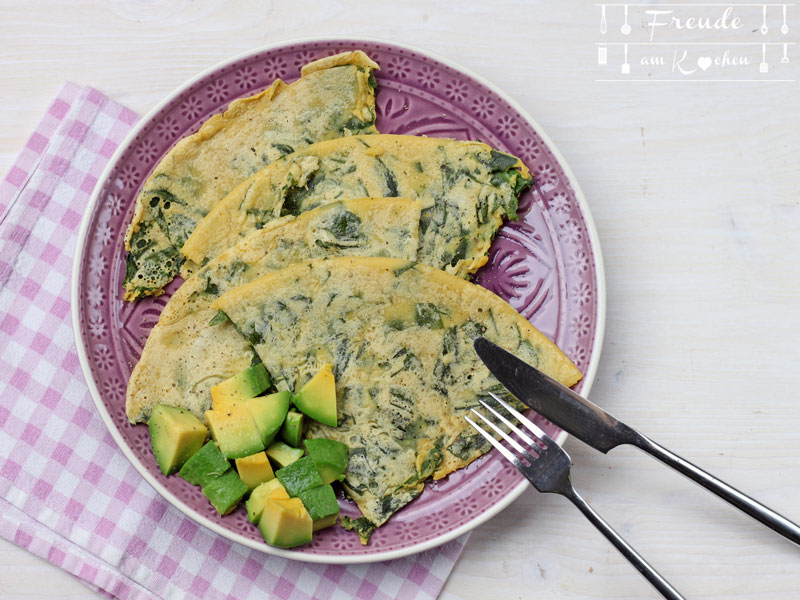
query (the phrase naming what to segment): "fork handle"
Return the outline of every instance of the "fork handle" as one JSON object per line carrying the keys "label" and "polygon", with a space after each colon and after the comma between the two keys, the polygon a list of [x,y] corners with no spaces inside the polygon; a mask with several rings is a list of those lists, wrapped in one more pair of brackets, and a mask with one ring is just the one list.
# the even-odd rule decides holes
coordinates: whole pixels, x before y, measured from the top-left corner
{"label": "fork handle", "polygon": [[566,496],[611,543],[644,577],[666,600],[686,600],[683,596],[662,576],[591,507],[573,488]]}
{"label": "fork handle", "polygon": [[636,440],[632,442],[637,447],[653,456],[745,513],[796,544],[800,545],[800,527],[780,514],[757,501],[643,435],[639,434]]}

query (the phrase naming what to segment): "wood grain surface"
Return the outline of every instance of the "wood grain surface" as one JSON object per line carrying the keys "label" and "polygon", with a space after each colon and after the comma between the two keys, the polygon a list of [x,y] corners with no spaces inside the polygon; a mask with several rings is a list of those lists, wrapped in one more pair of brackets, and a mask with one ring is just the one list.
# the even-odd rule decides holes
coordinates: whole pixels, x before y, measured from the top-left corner
{"label": "wood grain surface", "polygon": [[[93,86],[142,114],[189,77],[227,57],[261,45],[304,36],[367,35],[417,45],[464,64],[495,83],[523,105],[553,139],[578,177],[596,221],[605,258],[608,308],[605,342],[592,399],[670,448],[796,520],[800,520],[800,410],[797,391],[800,369],[800,110],[797,83],[702,83],[597,82],[598,7],[583,1],[352,2],[175,0],[101,1],[0,1],[0,169],[4,174],[64,80]],[[800,596],[800,550],[640,453],[622,448],[605,457],[570,439],[566,446],[576,464],[573,481],[595,507],[688,598],[792,600]],[[498,516],[475,531],[441,597],[445,600],[499,598],[654,598],[648,585],[567,501],[530,491]],[[69,575],[5,541],[0,541],[0,598],[95,598],[95,594]],[[800,56],[783,73],[800,76]],[[788,37],[800,30],[798,15]]]}

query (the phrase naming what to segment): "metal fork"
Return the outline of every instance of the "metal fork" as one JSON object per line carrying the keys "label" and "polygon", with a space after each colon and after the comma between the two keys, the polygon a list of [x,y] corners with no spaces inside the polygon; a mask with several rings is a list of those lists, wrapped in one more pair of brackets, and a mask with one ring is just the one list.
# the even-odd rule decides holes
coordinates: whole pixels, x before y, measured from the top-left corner
{"label": "metal fork", "polygon": [[472,412],[516,450],[519,454],[512,452],[468,416],[463,417],[528,479],[539,492],[560,494],[570,500],[614,546],[654,587],[667,600],[685,600],[683,596],[663,577],[595,511],[589,505],[577,492],[572,485],[570,471],[572,462],[568,454],[543,431],[497,395],[489,391],[490,396],[519,421],[522,426],[536,437],[532,438],[483,400],[479,400],[484,407],[528,445],[527,449],[473,407]]}

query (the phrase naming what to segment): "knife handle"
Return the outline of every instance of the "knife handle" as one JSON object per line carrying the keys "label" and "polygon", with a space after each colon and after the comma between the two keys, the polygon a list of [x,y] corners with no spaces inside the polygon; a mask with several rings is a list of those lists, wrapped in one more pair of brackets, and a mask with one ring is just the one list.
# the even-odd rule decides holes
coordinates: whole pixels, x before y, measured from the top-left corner
{"label": "knife handle", "polygon": [[800,527],[778,513],[681,457],[643,435],[639,434],[631,443],[674,469],[701,486],[734,506],[743,512],[796,544],[800,545]]}

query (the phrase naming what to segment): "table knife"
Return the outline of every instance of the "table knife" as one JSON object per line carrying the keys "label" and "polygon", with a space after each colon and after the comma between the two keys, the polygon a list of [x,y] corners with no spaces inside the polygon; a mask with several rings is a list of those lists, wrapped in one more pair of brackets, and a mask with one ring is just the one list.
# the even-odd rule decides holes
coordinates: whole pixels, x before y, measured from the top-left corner
{"label": "table knife", "polygon": [[479,337],[474,340],[475,350],[489,370],[517,399],[570,434],[603,453],[623,444],[630,444],[651,455],[796,544],[800,545],[800,526],[655,442],[565,386],[485,338]]}

